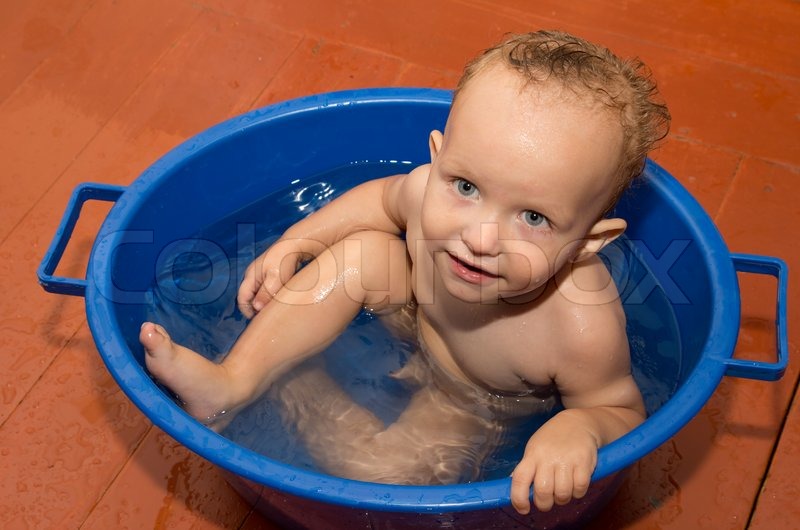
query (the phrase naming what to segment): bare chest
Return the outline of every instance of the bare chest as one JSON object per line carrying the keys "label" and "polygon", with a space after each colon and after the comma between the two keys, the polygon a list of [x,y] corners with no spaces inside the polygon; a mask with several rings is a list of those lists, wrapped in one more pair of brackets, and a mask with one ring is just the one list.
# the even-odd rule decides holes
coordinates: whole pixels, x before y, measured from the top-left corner
{"label": "bare chest", "polygon": [[527,318],[507,317],[486,322],[476,322],[469,326],[452,325],[444,320],[435,307],[422,308],[419,320],[420,331],[429,353],[438,364],[455,375],[485,388],[494,393],[506,395],[525,395],[530,394],[548,396],[554,392],[552,376],[552,357],[556,352],[556,347],[549,338],[553,330],[547,330],[544,322],[531,321],[532,315]]}

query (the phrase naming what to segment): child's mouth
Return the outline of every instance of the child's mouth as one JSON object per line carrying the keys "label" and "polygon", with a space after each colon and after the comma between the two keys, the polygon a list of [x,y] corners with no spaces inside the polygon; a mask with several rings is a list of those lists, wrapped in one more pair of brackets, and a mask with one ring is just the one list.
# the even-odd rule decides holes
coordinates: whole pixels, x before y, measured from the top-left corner
{"label": "child's mouth", "polygon": [[450,260],[452,270],[461,279],[469,283],[481,283],[498,278],[498,276],[492,273],[486,271],[476,266],[459,259],[456,255],[448,253]]}

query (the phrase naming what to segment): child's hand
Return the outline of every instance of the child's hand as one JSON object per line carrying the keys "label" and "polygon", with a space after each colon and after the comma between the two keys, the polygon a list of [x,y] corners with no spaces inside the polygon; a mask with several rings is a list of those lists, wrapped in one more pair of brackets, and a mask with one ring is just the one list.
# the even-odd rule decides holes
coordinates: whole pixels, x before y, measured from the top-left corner
{"label": "child's hand", "polygon": [[564,505],[574,498],[582,498],[587,492],[596,463],[599,444],[594,434],[577,418],[570,415],[568,411],[563,411],[543,425],[528,441],[523,458],[512,473],[511,498],[512,504],[519,513],[526,514],[530,512],[530,488],[533,483],[535,507],[541,511],[549,511],[554,504]]}
{"label": "child's hand", "polygon": [[309,256],[307,249],[307,241],[299,239],[283,239],[278,241],[252,262],[246,270],[237,294],[237,303],[240,310],[247,318],[253,318],[277,293],[296,272],[301,261]]}

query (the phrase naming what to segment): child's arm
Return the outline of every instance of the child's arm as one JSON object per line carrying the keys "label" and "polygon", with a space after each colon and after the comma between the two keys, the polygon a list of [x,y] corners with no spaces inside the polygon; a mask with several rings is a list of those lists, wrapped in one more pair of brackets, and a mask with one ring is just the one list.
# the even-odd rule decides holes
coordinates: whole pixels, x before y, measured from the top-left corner
{"label": "child's arm", "polygon": [[533,484],[534,502],[539,511],[549,511],[554,504],[565,504],[573,498],[582,498],[587,492],[596,463],[599,448],[629,432],[646,418],[640,393],[631,376],[618,379],[600,390],[595,398],[600,401],[562,398],[565,409],[539,428],[528,441],[523,458],[512,473],[511,504],[522,514],[528,513],[530,509],[530,489]]}
{"label": "child's arm", "polygon": [[530,511],[530,489],[533,484],[534,502],[539,511],[547,511],[555,504],[565,504],[573,498],[581,498],[587,492],[596,463],[598,449],[627,433],[643,421],[646,415],[641,394],[631,374],[630,361],[624,324],[610,312],[593,322],[589,333],[572,335],[564,338],[564,349],[554,372],[554,376],[565,410],[557,414],[536,431],[528,442],[522,459],[512,474],[511,498],[513,506],[522,514]]}
{"label": "child's arm", "polygon": [[418,180],[421,175],[427,175],[427,166],[421,166],[407,175],[398,175],[369,181],[352,189],[312,214],[293,225],[266,251],[251,264],[246,271],[238,292],[237,301],[242,312],[250,318],[262,308],[296,271],[300,262],[317,256],[321,252],[349,235],[362,230],[376,230],[398,235],[405,230],[407,204],[406,189],[408,180]]}

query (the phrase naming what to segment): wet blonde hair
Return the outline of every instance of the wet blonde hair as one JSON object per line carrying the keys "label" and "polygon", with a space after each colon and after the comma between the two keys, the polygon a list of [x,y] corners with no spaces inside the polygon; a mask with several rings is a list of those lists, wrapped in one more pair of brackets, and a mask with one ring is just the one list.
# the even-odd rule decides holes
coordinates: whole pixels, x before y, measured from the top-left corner
{"label": "wet blonde hair", "polygon": [[657,142],[668,134],[670,115],[666,105],[656,99],[658,92],[649,70],[639,59],[623,60],[604,47],[564,32],[543,30],[519,35],[512,35],[502,42],[488,49],[467,64],[455,90],[455,98],[471,79],[491,65],[503,64],[517,72],[530,84],[558,83],[579,96],[589,95],[617,114],[622,128],[624,145],[614,189],[603,214],[611,210],[623,192],[643,170],[647,155]]}

